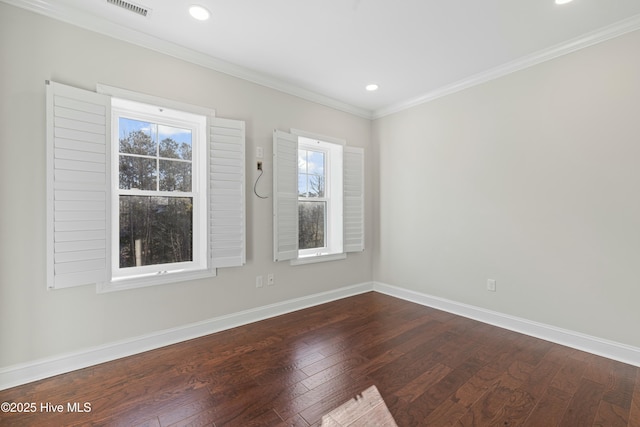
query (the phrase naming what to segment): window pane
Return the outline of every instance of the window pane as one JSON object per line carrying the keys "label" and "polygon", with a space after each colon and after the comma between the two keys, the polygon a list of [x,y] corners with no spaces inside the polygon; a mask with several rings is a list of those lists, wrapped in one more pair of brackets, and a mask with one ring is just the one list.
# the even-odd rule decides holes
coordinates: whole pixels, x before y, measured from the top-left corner
{"label": "window pane", "polygon": [[193,198],[156,197],[144,196],[120,196],[119,200],[120,238],[120,268],[193,261],[192,229],[193,225]]}
{"label": "window pane", "polygon": [[299,150],[298,151],[298,172],[306,174],[307,172],[307,150],[303,150],[301,149]]}
{"label": "window pane", "polygon": [[307,163],[308,173],[316,175],[324,176],[324,170],[325,154],[322,152],[308,151]]}
{"label": "window pane", "polygon": [[158,125],[158,138],[160,142],[159,153],[160,157],[188,160],[192,160],[192,136],[191,131],[163,125]]}
{"label": "window pane", "polygon": [[119,189],[157,190],[156,185],[157,173],[156,164],[156,160],[147,158],[129,156],[125,155],[119,155]]}
{"label": "window pane", "polygon": [[324,175],[325,159],[325,153],[311,150],[298,150],[298,193],[300,197],[325,197],[325,179]]}
{"label": "window pane", "polygon": [[157,156],[156,136],[157,130],[155,124],[121,117],[119,120],[119,144],[121,153]]}
{"label": "window pane", "polygon": [[326,202],[305,202],[298,202],[299,212],[299,249],[308,249],[325,247],[325,228],[326,206]]}
{"label": "window pane", "polygon": [[308,188],[307,183],[307,181],[308,175],[302,173],[298,173],[298,195],[301,197],[307,197]]}
{"label": "window pane", "polygon": [[175,191],[190,192],[192,187],[192,178],[191,162],[164,160],[160,160],[160,178],[159,187],[161,191]]}
{"label": "window pane", "polygon": [[325,197],[325,182],[324,177],[316,175],[308,175],[308,197]]}

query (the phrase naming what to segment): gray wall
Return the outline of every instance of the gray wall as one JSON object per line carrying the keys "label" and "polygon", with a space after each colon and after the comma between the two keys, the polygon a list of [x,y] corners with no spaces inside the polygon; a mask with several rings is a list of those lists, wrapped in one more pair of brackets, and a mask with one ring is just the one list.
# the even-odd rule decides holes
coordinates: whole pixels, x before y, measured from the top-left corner
{"label": "gray wall", "polygon": [[[2,205],[0,214],[0,368],[123,340],[244,310],[372,280],[372,247],[370,241],[363,254],[350,254],[347,260],[294,267],[272,261],[272,201],[258,199],[253,194],[256,146],[264,147],[265,173],[258,187],[263,194],[271,192],[272,130],[295,128],[346,139],[348,144],[365,148],[367,159],[366,179],[370,182],[372,174],[371,123],[366,120],[154,52],[87,31],[0,3],[0,198]],[[48,79],[90,90],[100,83],[215,109],[218,116],[245,120],[247,125],[247,265],[241,268],[219,269],[217,278],[98,295],[92,286],[53,291],[45,290],[45,84]],[[255,275],[275,274],[275,286],[255,289]],[[368,186],[366,216],[372,218],[373,194]],[[372,234],[372,223],[369,219],[366,232]]]}
{"label": "gray wall", "polygon": [[[639,347],[640,289],[640,32],[634,32],[510,75],[375,121],[372,130],[379,169],[375,183],[378,197],[373,279],[428,294]],[[497,279],[497,293],[486,291],[486,279]]]}

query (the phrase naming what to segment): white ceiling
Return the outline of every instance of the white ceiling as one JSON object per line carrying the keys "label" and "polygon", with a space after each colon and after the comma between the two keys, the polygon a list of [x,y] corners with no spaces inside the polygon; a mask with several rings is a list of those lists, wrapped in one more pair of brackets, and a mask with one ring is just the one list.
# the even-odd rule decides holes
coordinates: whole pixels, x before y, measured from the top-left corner
{"label": "white ceiling", "polygon": [[[377,117],[610,38],[640,28],[640,0],[577,0],[565,5],[556,5],[553,0],[137,0],[130,2],[152,9],[148,17],[142,17],[101,0],[0,0],[87,28],[174,55],[231,74],[367,117]],[[193,20],[186,11],[191,4],[203,5],[212,12],[212,18],[204,23]],[[364,86],[375,82],[381,86],[377,92],[366,92]]]}

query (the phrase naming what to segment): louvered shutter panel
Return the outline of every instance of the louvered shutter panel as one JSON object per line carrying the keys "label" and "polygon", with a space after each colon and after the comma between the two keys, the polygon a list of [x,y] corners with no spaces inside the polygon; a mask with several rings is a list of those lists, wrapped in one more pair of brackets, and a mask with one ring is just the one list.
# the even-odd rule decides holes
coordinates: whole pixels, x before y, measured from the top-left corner
{"label": "louvered shutter panel", "polygon": [[298,140],[296,136],[274,129],[273,142],[273,169],[274,219],[274,261],[292,260],[298,258],[298,200],[297,177]]}
{"label": "louvered shutter panel", "polygon": [[241,266],[245,264],[246,260],[245,209],[245,122],[231,119],[213,118],[210,128],[209,203],[210,256],[212,268]]}
{"label": "louvered shutter panel", "polygon": [[47,244],[47,287],[53,289],[107,282],[110,269],[109,241],[110,141],[110,100],[107,96],[47,81]]}
{"label": "louvered shutter panel", "polygon": [[344,175],[343,178],[344,200],[344,252],[359,252],[364,250],[364,151],[362,148],[348,147],[344,147],[343,160]]}

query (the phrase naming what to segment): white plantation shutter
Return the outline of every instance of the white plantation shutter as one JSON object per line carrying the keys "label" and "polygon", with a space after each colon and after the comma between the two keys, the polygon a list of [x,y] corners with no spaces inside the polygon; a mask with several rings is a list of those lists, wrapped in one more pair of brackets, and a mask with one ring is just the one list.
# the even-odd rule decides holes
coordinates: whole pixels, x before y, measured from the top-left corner
{"label": "white plantation shutter", "polygon": [[52,82],[47,82],[47,244],[47,287],[53,289],[107,282],[109,265],[109,225],[110,127],[110,97]]}
{"label": "white plantation shutter", "polygon": [[210,127],[209,206],[210,253],[212,268],[242,266],[246,263],[245,203],[245,122],[241,121],[219,118],[214,118]]}
{"label": "white plantation shutter", "polygon": [[298,194],[297,181],[298,137],[278,130],[274,130],[273,141],[273,189],[274,199],[273,203],[274,217],[274,261],[292,260],[298,258]]}
{"label": "white plantation shutter", "polygon": [[343,217],[344,237],[344,252],[358,252],[364,250],[364,151],[362,148],[344,147],[343,157],[343,166],[344,170],[343,181],[344,213]]}

